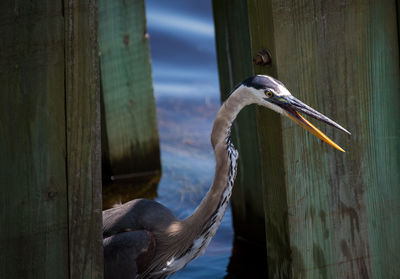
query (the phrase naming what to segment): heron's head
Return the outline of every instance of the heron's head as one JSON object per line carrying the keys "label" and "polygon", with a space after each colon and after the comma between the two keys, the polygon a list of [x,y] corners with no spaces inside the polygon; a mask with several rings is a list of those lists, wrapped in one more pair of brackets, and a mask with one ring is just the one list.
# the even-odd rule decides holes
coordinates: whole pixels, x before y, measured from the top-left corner
{"label": "heron's head", "polygon": [[256,75],[258,76],[251,77],[242,82],[239,87],[242,87],[251,94],[252,103],[255,103],[273,110],[283,115],[288,117],[317,137],[343,152],[345,151],[303,117],[300,113],[301,112],[336,128],[350,135],[348,131],[335,122],[302,102],[291,95],[287,88],[279,81],[269,76],[263,75]]}

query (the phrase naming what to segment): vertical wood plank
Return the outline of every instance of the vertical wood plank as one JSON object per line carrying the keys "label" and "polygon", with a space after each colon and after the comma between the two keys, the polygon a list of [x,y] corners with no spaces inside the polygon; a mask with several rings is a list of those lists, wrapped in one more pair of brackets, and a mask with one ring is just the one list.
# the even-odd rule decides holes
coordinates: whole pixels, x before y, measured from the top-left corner
{"label": "vertical wood plank", "polygon": [[[351,138],[325,127],[327,134],[343,145],[347,153],[332,152],[328,146],[316,141],[289,122],[284,122],[284,150],[291,150],[284,154],[288,185],[289,222],[292,250],[296,251],[293,256],[294,274],[301,272],[308,278],[389,278],[399,273],[395,267],[396,255],[400,244],[394,234],[399,227],[399,212],[390,208],[398,208],[400,204],[398,168],[399,170],[399,123],[392,120],[400,118],[397,108],[399,101],[398,43],[395,2],[376,2],[356,1],[348,3],[318,1],[294,5],[289,1],[273,1],[275,31],[275,37],[278,61],[278,75],[296,95],[314,107],[341,123],[354,134]],[[298,170],[303,165],[303,171]]]}
{"label": "vertical wood plank", "polygon": [[83,1],[69,0],[65,1],[66,35],[66,49],[65,53],[66,61],[66,85],[67,155],[68,204],[69,216],[69,240],[70,278],[102,278],[103,268],[102,233],[101,179],[100,160],[101,156],[100,143],[100,104],[99,65],[97,41],[97,0]]}
{"label": "vertical wood plank", "polygon": [[[244,109],[238,116],[233,125],[232,132],[232,136],[235,147],[239,150],[238,172],[231,200],[231,204],[233,215],[233,223],[236,236],[264,245],[265,241],[263,203],[260,197],[262,196],[261,181],[261,173],[259,155],[259,148],[256,123],[256,112],[255,105]],[[213,7],[216,35],[216,43],[218,59],[218,66],[220,78],[221,99],[225,100],[236,85],[249,76],[253,75],[252,57],[250,41],[248,31],[247,2],[236,0],[234,1],[213,1]]]}
{"label": "vertical wood plank", "polygon": [[[264,202],[265,223],[268,270],[269,278],[287,278],[291,276],[292,272],[292,251],[290,247],[290,242],[288,222],[288,217],[287,188],[285,176],[283,139],[285,133],[282,129],[282,121],[287,121],[274,112],[258,106],[257,111],[257,128],[259,143],[260,161],[262,180],[262,195]],[[268,66],[253,65],[255,74],[266,74],[277,78],[277,69],[278,63],[276,54],[274,32],[274,26],[272,10],[272,2],[263,0],[247,0],[249,15],[249,35],[251,39],[251,45],[253,57],[262,49],[267,49],[271,54],[272,64]]]}
{"label": "vertical wood plank", "polygon": [[101,54],[101,78],[104,107],[104,154],[108,157],[104,158],[105,171],[108,178],[112,176],[116,179],[126,177],[133,173],[142,172],[146,173],[151,172],[160,173],[160,161],[159,141],[154,97],[153,92],[149,44],[146,24],[144,0],[116,1],[99,0],[99,43]]}
{"label": "vertical wood plank", "polygon": [[[365,201],[370,248],[372,274],[374,278],[384,277],[389,278],[396,278],[400,272],[400,267],[396,264],[399,259],[400,242],[397,236],[400,229],[400,173],[400,121],[400,112],[398,108],[400,103],[399,39],[398,34],[398,16],[394,2],[385,1],[371,3],[368,12],[370,19],[370,25],[366,25],[364,32],[371,32],[365,48],[367,53],[370,70],[360,84],[369,81],[366,89],[369,93],[359,105],[360,119],[367,118],[368,127],[363,127],[363,134],[369,132],[369,137],[361,154],[366,157],[361,159],[372,164],[362,164],[360,168],[364,175],[363,180],[369,182],[362,185],[357,185],[358,180],[353,177],[349,183],[356,185],[354,194],[361,194],[365,189]],[[358,123],[353,123],[355,130]],[[363,96],[358,92],[360,100]]]}
{"label": "vertical wood plank", "polygon": [[[269,278],[395,278],[399,272],[397,262],[400,243],[395,233],[399,231],[400,183],[400,150],[399,103],[399,59],[397,7],[395,1],[371,2],[363,1],[341,2],[309,1],[263,1],[247,0],[247,9],[237,9],[229,14],[229,18],[243,17],[243,12],[248,13],[248,29],[236,29],[246,41],[237,41],[225,35],[217,34],[217,44],[218,54],[226,52],[237,44],[247,45],[249,40],[252,54],[260,47],[267,47],[272,51],[274,64],[270,70],[253,68],[255,73],[267,73],[277,77],[284,82],[293,94],[320,111],[341,123],[354,134],[351,138],[323,125],[322,129],[349,152],[343,154],[334,150],[286,119],[280,120],[260,109],[256,112],[265,205]],[[229,81],[226,73],[239,71],[230,63],[220,63],[221,78]],[[250,53],[246,49],[231,59],[241,59]],[[225,2],[219,9],[230,10]],[[217,32],[226,32],[227,28],[217,28]],[[252,142],[242,142],[242,146],[252,144]],[[224,17],[221,12],[214,17]],[[223,19],[216,19],[216,26]]]}
{"label": "vertical wood plank", "polygon": [[65,137],[64,82],[64,23],[62,1],[43,0],[34,2],[0,1],[0,85],[1,89],[0,98],[0,270],[0,278],[68,278],[68,221],[65,149],[66,141]]}
{"label": "vertical wood plank", "polygon": [[[243,144],[239,146],[240,158],[245,157],[243,164],[239,164],[239,183],[236,183],[232,200],[232,206],[234,217],[235,231],[250,240],[265,238],[264,227],[260,228],[265,224],[268,252],[269,274],[291,275],[290,248],[287,223],[287,212],[286,191],[283,164],[282,130],[280,117],[273,112],[263,109],[253,109],[252,117],[237,120],[234,126],[238,128]],[[272,58],[275,62],[272,14],[270,1],[237,1],[236,7],[230,9],[231,3],[223,3],[219,1],[214,1],[215,8],[214,15],[216,25],[217,43],[217,49],[222,92],[227,95],[233,87],[222,86],[232,79],[226,73],[233,75],[241,72],[244,64],[249,68],[246,72],[237,78],[235,84],[254,74],[268,74],[276,77],[276,63],[269,67],[256,66],[251,62],[260,50],[269,49],[273,56]],[[253,204],[252,210],[248,210],[248,204]],[[226,55],[229,59],[228,63],[223,60]],[[272,34],[272,36],[260,36],[260,34]],[[264,222],[264,211],[268,212]],[[244,176],[240,178],[240,172],[244,172]],[[265,196],[263,204],[261,197]],[[236,61],[234,65],[231,61]],[[263,144],[258,144],[259,140]],[[243,234],[240,229],[244,230]]]}
{"label": "vertical wood plank", "polygon": [[98,74],[96,10],[94,3],[85,5],[69,2],[65,4],[61,1],[41,1],[29,4],[7,1],[0,5],[0,29],[2,34],[0,60],[0,83],[2,87],[0,117],[0,200],[1,213],[0,218],[0,273],[2,278],[102,278],[101,202],[99,117]]}

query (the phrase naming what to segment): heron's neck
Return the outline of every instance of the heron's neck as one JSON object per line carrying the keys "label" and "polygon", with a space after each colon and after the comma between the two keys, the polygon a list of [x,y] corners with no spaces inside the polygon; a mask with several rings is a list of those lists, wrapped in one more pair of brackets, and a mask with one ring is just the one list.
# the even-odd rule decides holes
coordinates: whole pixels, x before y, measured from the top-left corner
{"label": "heron's neck", "polygon": [[193,214],[184,220],[173,223],[167,231],[165,235],[162,233],[158,239],[158,246],[163,247],[162,241],[169,252],[157,261],[160,264],[162,272],[166,274],[173,273],[182,268],[191,260],[202,254],[217,230],[220,224],[229,201],[236,173],[236,162],[238,155],[230,140],[230,131],[232,123],[242,108],[250,103],[246,95],[245,88],[238,87],[225,102],[221,107],[215,119],[211,136],[211,142],[214,150],[216,161],[216,166],[214,180],[208,192],[198,207]]}
{"label": "heron's neck", "polygon": [[224,102],[219,111],[214,122],[211,137],[211,142],[214,150],[216,161],[216,166],[214,180],[208,192],[194,213],[184,221],[188,226],[197,227],[202,232],[210,226],[214,226],[214,231],[210,232],[212,237],[219,225],[223,216],[231,195],[232,188],[236,173],[236,162],[238,155],[230,140],[230,135],[231,125],[242,108],[250,103],[246,97],[245,89],[239,88]]}

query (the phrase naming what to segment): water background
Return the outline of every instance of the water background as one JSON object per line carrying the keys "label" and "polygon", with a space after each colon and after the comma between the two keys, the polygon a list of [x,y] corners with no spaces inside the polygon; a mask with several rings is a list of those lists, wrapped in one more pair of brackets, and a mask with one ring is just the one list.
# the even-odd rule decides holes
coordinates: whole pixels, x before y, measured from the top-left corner
{"label": "water background", "polygon": [[[146,0],[147,28],[150,37],[153,77],[158,117],[163,175],[158,188],[158,196],[156,200],[170,208],[178,218],[185,218],[194,211],[211,185],[214,173],[215,160],[210,141],[212,124],[220,104],[218,77],[211,1],[181,0]],[[226,269],[231,254],[233,234],[230,208],[229,207],[219,229],[204,255],[193,261],[183,270],[177,273],[173,278],[223,278],[226,274]]]}

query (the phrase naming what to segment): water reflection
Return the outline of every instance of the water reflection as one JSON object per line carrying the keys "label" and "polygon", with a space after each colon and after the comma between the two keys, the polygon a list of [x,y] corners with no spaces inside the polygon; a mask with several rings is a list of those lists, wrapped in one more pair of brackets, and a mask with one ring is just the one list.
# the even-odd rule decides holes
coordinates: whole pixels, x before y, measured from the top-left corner
{"label": "water reflection", "polygon": [[[192,14],[189,16],[176,9],[172,9],[164,7],[158,8],[153,5],[148,8],[147,13],[147,20],[149,23],[149,28],[155,29],[171,36],[176,36],[186,38],[187,36],[204,37],[212,39],[214,36],[214,30],[212,22],[210,23],[207,19],[195,18]],[[192,42],[198,40],[194,39]]]}

